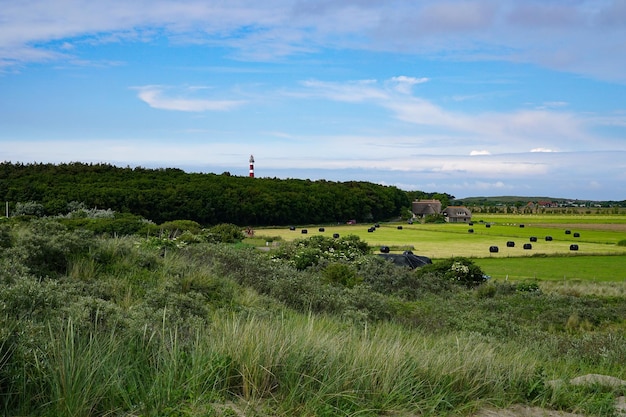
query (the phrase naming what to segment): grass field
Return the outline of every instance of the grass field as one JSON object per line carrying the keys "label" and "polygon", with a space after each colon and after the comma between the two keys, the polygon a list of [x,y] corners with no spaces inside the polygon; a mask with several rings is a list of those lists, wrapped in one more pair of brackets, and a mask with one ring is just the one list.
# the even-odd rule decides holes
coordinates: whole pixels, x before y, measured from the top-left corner
{"label": "grass field", "polygon": [[[389,246],[394,253],[410,248],[414,253],[436,259],[441,259],[459,256],[471,258],[488,274],[497,279],[529,279],[552,280],[575,279],[606,281],[622,281],[626,279],[626,246],[617,246],[618,242],[626,239],[626,216],[592,215],[527,215],[521,216],[480,214],[474,217],[474,224],[428,224],[382,223],[372,232],[367,232],[372,224],[342,225],[323,225],[324,231],[320,231],[320,226],[301,226],[292,231],[287,227],[258,229],[254,240],[261,246],[267,240],[279,238],[287,242],[320,234],[331,236],[336,233],[341,236],[356,235],[366,242],[377,252],[380,246]],[[490,246],[498,246],[498,252],[490,252]],[[524,249],[524,244],[531,244],[531,249]],[[577,245],[579,250],[571,250],[571,245]],[[514,242],[514,247],[506,246],[509,241]],[[548,235],[553,240],[545,240]]]}

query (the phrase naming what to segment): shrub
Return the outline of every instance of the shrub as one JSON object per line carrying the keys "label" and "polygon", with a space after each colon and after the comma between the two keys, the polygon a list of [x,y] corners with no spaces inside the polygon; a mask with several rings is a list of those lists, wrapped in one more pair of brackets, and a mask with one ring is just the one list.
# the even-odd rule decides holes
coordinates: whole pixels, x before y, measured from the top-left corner
{"label": "shrub", "polygon": [[174,221],[169,221],[164,223],[159,226],[159,230],[161,235],[165,235],[171,238],[177,237],[185,232],[196,234],[200,232],[201,226],[197,222],[189,220],[176,220]]}
{"label": "shrub", "polygon": [[399,267],[379,256],[363,256],[357,260],[357,274],[363,278],[363,283],[367,285],[373,290],[383,294],[396,296],[406,300],[414,300],[426,294],[439,293],[451,290],[454,285],[442,278],[440,274],[424,271],[423,268],[414,270]]}
{"label": "shrub", "polygon": [[45,219],[34,219],[29,223],[28,227],[16,234],[15,246],[8,251],[8,255],[20,260],[34,275],[42,278],[47,276],[54,277],[66,273],[70,258],[88,253],[93,242],[93,234],[85,230],[68,231],[66,227],[56,221]]}
{"label": "shrub", "polygon": [[12,214],[15,216],[31,216],[40,217],[44,215],[44,208],[43,204],[33,201],[28,202],[17,202]]}
{"label": "shrub", "polygon": [[322,282],[327,284],[338,285],[351,288],[363,281],[363,279],[357,275],[356,269],[351,265],[340,262],[334,262],[327,265],[321,272],[322,278]]}
{"label": "shrub", "polygon": [[304,239],[298,239],[282,247],[273,253],[273,258],[286,261],[294,265],[297,269],[302,270],[312,266],[318,264],[321,259],[326,259],[332,261],[352,261],[365,254],[369,253],[369,246],[357,236],[353,235],[349,235],[337,239],[319,235]]}
{"label": "shrub", "polygon": [[486,277],[480,267],[476,265],[470,260],[466,258],[459,257],[440,261],[431,265],[427,265],[421,269],[422,273],[426,273],[433,272],[439,275],[444,279],[455,284],[463,285],[469,288],[477,286],[486,281]]}
{"label": "shrub", "polygon": [[240,227],[233,224],[227,223],[222,223],[224,224],[219,224],[208,229],[204,235],[205,240],[210,243],[237,243],[242,241],[245,237]]}
{"label": "shrub", "polygon": [[539,286],[537,282],[521,282],[517,284],[516,285],[516,291],[520,292],[533,293],[540,293],[541,291]]}

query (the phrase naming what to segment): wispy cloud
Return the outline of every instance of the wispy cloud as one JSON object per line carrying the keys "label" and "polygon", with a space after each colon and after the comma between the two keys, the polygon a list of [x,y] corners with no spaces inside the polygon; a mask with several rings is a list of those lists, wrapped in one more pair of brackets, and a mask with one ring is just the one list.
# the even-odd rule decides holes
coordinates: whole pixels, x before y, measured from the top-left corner
{"label": "wispy cloud", "polygon": [[425,126],[447,135],[469,138],[496,146],[504,145],[508,148],[523,151],[529,148],[542,148],[547,141],[564,149],[578,147],[582,143],[591,143],[595,138],[588,133],[588,127],[585,123],[585,118],[573,113],[548,109],[538,110],[516,109],[506,112],[493,112],[471,113],[458,110],[452,111],[427,99],[411,94],[410,87],[427,81],[429,79],[403,76],[397,76],[385,81],[369,80],[353,81],[340,83],[336,82],[308,81],[302,84],[308,88],[309,95],[344,102],[366,102],[378,105],[391,111],[396,118],[410,124]]}
{"label": "wispy cloud", "polygon": [[[165,88],[161,86],[148,85],[150,86],[134,87],[138,92],[139,99],[145,102],[151,107],[156,109],[189,112],[222,111],[228,111],[245,104],[245,101],[239,100],[217,100],[201,99],[181,97],[172,97],[165,94]],[[186,89],[189,93],[201,89],[196,86]]]}
{"label": "wispy cloud", "polygon": [[229,47],[243,57],[271,60],[291,55],[315,52],[325,48],[341,48],[422,54],[449,59],[496,60],[527,62],[604,79],[626,82],[626,44],[622,41],[626,35],[626,8],[621,1],[521,2],[514,0],[476,0],[471,2],[456,0],[427,0],[416,2],[351,1],[347,2],[310,2],[237,0],[226,3],[215,0],[192,0],[182,1],[162,0],[142,1],[110,0],[104,3],[85,0],[63,0],[59,3],[45,0],[35,0],[27,2],[3,1],[0,14],[3,23],[0,27],[0,62],[5,66],[54,58],[62,60],[58,52],[66,50],[67,40],[88,37],[98,41],[126,39],[142,42],[165,36],[173,43],[190,43]]}

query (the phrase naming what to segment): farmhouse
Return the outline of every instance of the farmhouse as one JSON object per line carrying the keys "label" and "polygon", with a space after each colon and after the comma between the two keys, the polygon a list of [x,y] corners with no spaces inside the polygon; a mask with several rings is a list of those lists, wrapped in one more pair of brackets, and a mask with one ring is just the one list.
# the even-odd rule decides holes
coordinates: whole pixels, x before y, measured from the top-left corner
{"label": "farmhouse", "polygon": [[451,223],[462,223],[460,222],[466,223],[470,222],[472,217],[470,210],[463,206],[450,206],[443,210],[444,217],[445,216],[447,221]]}
{"label": "farmhouse", "polygon": [[441,201],[432,199],[430,200],[417,200],[412,202],[412,211],[415,216],[424,218],[429,215],[443,214],[448,222],[455,223],[462,222],[467,223],[471,221],[472,213],[464,206],[449,206],[442,211]]}
{"label": "farmhouse", "polygon": [[415,216],[422,217],[435,214],[440,214],[442,209],[441,202],[438,200],[431,199],[433,200],[417,200],[412,203],[412,211]]}

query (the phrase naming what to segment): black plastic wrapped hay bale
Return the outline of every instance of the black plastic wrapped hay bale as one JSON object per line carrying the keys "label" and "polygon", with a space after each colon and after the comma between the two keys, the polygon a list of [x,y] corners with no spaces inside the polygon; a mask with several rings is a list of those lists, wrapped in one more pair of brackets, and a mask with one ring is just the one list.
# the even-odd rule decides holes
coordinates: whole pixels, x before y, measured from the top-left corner
{"label": "black plastic wrapped hay bale", "polygon": [[519,226],[520,228],[524,228],[526,226],[524,224],[520,224]]}
{"label": "black plastic wrapped hay bale", "polygon": [[374,226],[374,227],[379,228],[380,226],[379,222],[378,224],[377,222]]}
{"label": "black plastic wrapped hay bale", "polygon": [[515,247],[515,242],[513,241],[507,241],[506,246],[509,247]]}
{"label": "black plastic wrapped hay bale", "polygon": [[573,251],[578,251],[579,247],[577,244],[571,244],[570,246],[570,250]]}
{"label": "black plastic wrapped hay bale", "polygon": [[289,230],[294,231],[296,230],[296,227],[295,226],[291,226],[290,225]]}
{"label": "black plastic wrapped hay bale", "polygon": [[469,226],[473,226],[475,224],[473,222],[469,222],[468,224]]}
{"label": "black plastic wrapped hay bale", "polygon": [[324,232],[325,230],[325,228],[323,227],[321,227],[317,230],[320,232]]}
{"label": "black plastic wrapped hay bale", "polygon": [[565,230],[565,234],[571,234],[571,230]]}
{"label": "black plastic wrapped hay bale", "polygon": [[302,229],[301,232],[301,234],[307,234],[308,232],[308,230],[306,229]]}
{"label": "black plastic wrapped hay bale", "polygon": [[492,253],[498,253],[499,251],[499,250],[498,246],[490,246],[489,248],[489,252]]}
{"label": "black plastic wrapped hay bale", "polygon": [[367,231],[370,233],[374,232],[375,230],[375,228],[373,227],[369,227]]}
{"label": "black plastic wrapped hay bale", "polygon": [[527,243],[523,245],[523,249],[528,250],[532,249],[532,244],[528,243]]}
{"label": "black plastic wrapped hay bale", "polygon": [[474,233],[474,229],[473,228],[469,228],[471,229],[468,229],[468,233]]}
{"label": "black plastic wrapped hay bale", "polygon": [[553,240],[552,236],[546,236],[545,239],[547,241],[551,241]]}
{"label": "black plastic wrapped hay bale", "polygon": [[577,238],[580,237],[580,233],[576,232],[573,234],[573,237]]}
{"label": "black plastic wrapped hay bale", "polygon": [[381,246],[380,248],[380,252],[383,253],[388,253],[390,252],[390,248],[387,246]]}
{"label": "black plastic wrapped hay bale", "polygon": [[337,239],[338,238],[341,236],[337,233],[334,233],[333,236],[333,238]]}
{"label": "black plastic wrapped hay bale", "polygon": [[490,228],[491,226],[490,222],[489,224],[488,222],[485,226],[486,228]]}
{"label": "black plastic wrapped hay bale", "polygon": [[537,242],[537,237],[533,236],[531,236],[529,240],[531,241],[529,242]]}
{"label": "black plastic wrapped hay bale", "polygon": [[402,230],[403,228],[403,226],[397,226],[398,231],[399,230]]}

